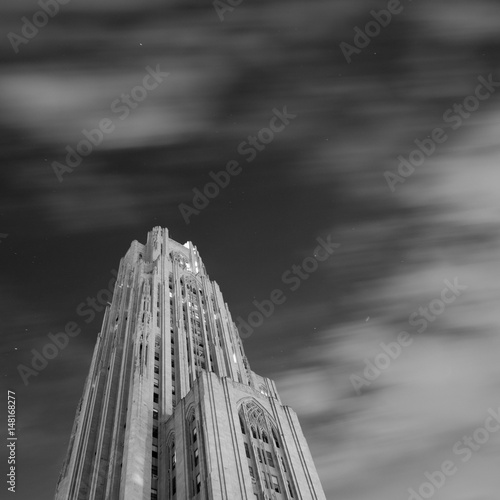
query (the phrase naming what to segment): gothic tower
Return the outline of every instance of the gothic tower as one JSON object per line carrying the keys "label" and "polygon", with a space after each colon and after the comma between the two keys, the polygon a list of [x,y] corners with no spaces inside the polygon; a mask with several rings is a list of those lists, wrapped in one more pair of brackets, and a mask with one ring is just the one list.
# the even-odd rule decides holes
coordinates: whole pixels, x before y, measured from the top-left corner
{"label": "gothic tower", "polygon": [[56,500],[282,500],[326,500],[309,450],[295,412],[282,404],[273,381],[258,375],[251,370],[235,325],[216,282],[210,280],[195,246],[189,242],[182,245],[169,238],[168,230],[156,227],[149,233],[145,246],[135,240],[120,264],[111,305],[107,307],[71,435],[68,453],[57,485]]}

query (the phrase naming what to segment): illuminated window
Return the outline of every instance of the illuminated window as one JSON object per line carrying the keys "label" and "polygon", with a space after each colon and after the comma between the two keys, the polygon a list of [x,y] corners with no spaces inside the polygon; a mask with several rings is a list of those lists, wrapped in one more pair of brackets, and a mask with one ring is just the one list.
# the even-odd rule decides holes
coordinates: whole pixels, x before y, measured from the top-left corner
{"label": "illuminated window", "polygon": [[273,475],[272,476],[272,486],[275,491],[279,493],[280,491],[278,480],[277,476]]}

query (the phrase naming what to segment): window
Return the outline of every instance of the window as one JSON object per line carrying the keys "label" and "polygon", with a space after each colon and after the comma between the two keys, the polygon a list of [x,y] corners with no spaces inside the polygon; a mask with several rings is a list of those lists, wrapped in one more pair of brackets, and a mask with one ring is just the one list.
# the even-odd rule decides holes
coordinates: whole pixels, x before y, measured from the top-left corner
{"label": "window", "polygon": [[288,488],[291,498],[294,498],[293,491],[291,485],[289,481],[287,481],[287,484]]}
{"label": "window", "polygon": [[152,473],[153,475],[157,475],[158,473],[158,467],[154,465],[152,467]]}
{"label": "window", "polygon": [[262,477],[265,487],[265,488],[269,488],[267,481],[266,476],[264,472],[261,472]]}
{"label": "window", "polygon": [[176,477],[174,476],[172,480],[172,494],[175,495],[176,491]]}
{"label": "window", "polygon": [[193,443],[197,441],[197,430],[196,425],[193,429]]}
{"label": "window", "polygon": [[279,442],[277,437],[273,429],[272,431],[273,439],[277,448],[280,448]]}
{"label": "window", "polygon": [[272,486],[275,491],[279,493],[280,491],[278,480],[277,476],[273,475],[272,476]]}
{"label": "window", "polygon": [[248,444],[246,443],[244,443],[246,457],[249,458],[251,458]]}
{"label": "window", "polygon": [[255,427],[252,426],[251,429],[252,436],[256,439],[257,439],[257,433]]}
{"label": "window", "polygon": [[159,387],[159,379],[155,378],[154,381],[154,387]]}
{"label": "window", "polygon": [[155,374],[159,374],[159,367],[157,366],[154,367],[154,372]]}
{"label": "window", "polygon": [[153,418],[154,420],[158,420],[158,410],[154,409],[153,412]]}
{"label": "window", "polygon": [[158,362],[159,358],[159,353],[155,353],[155,360],[157,360]]}
{"label": "window", "polygon": [[158,427],[153,427],[153,433],[152,431],[153,437],[153,438],[157,438],[158,436]]}
{"label": "window", "polygon": [[197,474],[196,479],[196,492],[199,493],[201,489],[201,478],[200,474]]}
{"label": "window", "polygon": [[272,456],[270,452],[268,451],[266,451],[267,458],[268,464],[272,467],[274,467],[274,464]]}
{"label": "window", "polygon": [[151,500],[157,500],[158,496],[157,495],[157,491],[156,489],[152,489],[151,492]]}
{"label": "window", "polygon": [[158,393],[155,392],[154,395],[153,399],[154,403],[158,403],[159,402],[159,398]]}
{"label": "window", "polygon": [[284,472],[288,472],[287,471],[283,457],[280,457],[281,462],[283,469]]}
{"label": "window", "polygon": [[265,432],[262,432],[262,441],[266,443],[269,443],[267,435]]}
{"label": "window", "polygon": [[197,447],[194,452],[194,463],[195,467],[198,466],[199,460],[199,451]]}
{"label": "window", "polygon": [[254,472],[253,473],[253,469],[250,465],[249,468],[250,477],[253,479],[255,479]]}
{"label": "window", "polygon": [[258,458],[259,462],[262,463],[262,459],[261,452],[260,448],[257,448]]}

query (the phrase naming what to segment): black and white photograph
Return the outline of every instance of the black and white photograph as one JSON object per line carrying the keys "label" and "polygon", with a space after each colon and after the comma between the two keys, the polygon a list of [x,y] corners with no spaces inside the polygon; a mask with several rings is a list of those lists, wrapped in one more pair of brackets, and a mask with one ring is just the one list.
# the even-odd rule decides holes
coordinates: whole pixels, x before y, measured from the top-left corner
{"label": "black and white photograph", "polygon": [[500,1],[488,0],[9,0],[0,3],[0,265],[2,404],[2,499],[25,500],[500,500]]}

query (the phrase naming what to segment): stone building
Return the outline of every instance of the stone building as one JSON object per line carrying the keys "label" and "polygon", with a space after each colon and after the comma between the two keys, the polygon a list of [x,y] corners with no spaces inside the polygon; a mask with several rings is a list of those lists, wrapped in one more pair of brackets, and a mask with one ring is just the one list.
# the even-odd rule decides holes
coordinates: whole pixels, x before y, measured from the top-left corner
{"label": "stone building", "polygon": [[168,230],[156,227],[149,234],[145,245],[134,241],[121,262],[111,305],[107,307],[71,435],[68,453],[57,485],[56,500],[169,500],[173,499],[248,500],[280,499],[326,500],[307,444],[294,410],[282,404],[274,382],[253,372],[245,355],[240,337],[217,283],[210,280],[195,246],[190,242],[182,245],[169,238]]}

